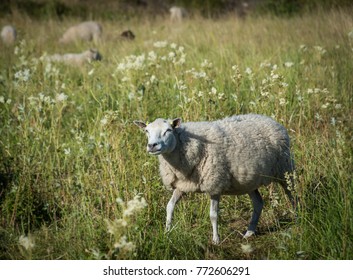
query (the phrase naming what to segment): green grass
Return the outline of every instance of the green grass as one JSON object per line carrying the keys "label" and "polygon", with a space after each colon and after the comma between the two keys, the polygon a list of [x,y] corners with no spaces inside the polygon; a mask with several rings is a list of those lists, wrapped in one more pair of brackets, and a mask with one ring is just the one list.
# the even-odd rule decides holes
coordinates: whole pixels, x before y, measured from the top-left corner
{"label": "green grass", "polygon": [[[6,19],[17,27],[20,39],[14,48],[0,47],[0,259],[93,259],[97,258],[156,259],[353,259],[353,182],[352,178],[353,80],[353,39],[347,35],[353,28],[352,10],[314,13],[290,18],[257,17],[240,20],[228,17],[216,20],[194,18],[175,26],[165,19],[132,19],[127,22],[103,20],[104,38],[97,46],[104,60],[79,68],[58,64],[49,64],[39,58],[45,53],[80,52],[92,46],[85,42],[60,47],[57,42],[65,28],[76,22],[72,19],[39,21],[18,15]],[[131,122],[136,119],[151,121],[158,117],[180,117],[185,121],[212,120],[231,115],[251,112],[272,116],[288,128],[297,167],[295,191],[300,199],[297,221],[293,221],[290,205],[280,188],[275,185],[260,189],[266,204],[259,225],[259,236],[247,241],[242,239],[241,234],[246,228],[252,208],[248,197],[222,197],[220,213],[221,246],[211,244],[211,227],[208,216],[209,204],[207,195],[190,194],[176,207],[173,231],[164,233],[165,208],[171,194],[163,188],[158,172],[158,161],[145,152],[145,137]],[[116,202],[118,198],[127,203],[139,194],[146,200],[147,206],[135,211],[131,216],[124,216],[127,205]],[[137,37],[134,41],[121,41],[118,36],[125,28],[131,28]],[[251,244],[252,252],[242,250],[241,244]],[[164,47],[157,47],[155,42],[167,42]],[[123,235],[129,245],[123,244]],[[124,220],[127,226],[118,225]]]}

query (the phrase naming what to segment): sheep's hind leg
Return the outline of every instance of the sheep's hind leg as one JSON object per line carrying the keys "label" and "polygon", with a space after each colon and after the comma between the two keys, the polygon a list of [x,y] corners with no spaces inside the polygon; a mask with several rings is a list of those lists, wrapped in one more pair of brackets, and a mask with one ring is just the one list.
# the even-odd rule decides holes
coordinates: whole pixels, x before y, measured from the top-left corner
{"label": "sheep's hind leg", "polygon": [[170,231],[171,227],[172,219],[175,206],[178,201],[179,201],[183,194],[183,192],[182,192],[177,189],[176,188],[173,192],[173,194],[167,205],[167,210],[166,208],[167,213],[166,224],[166,230],[167,232]]}
{"label": "sheep's hind leg", "polygon": [[247,238],[255,234],[255,231],[261,214],[263,206],[263,201],[261,196],[258,190],[256,188],[256,190],[250,193],[249,194],[250,198],[251,198],[254,210],[252,216],[248,229],[244,236],[244,238]]}
{"label": "sheep's hind leg", "polygon": [[210,218],[213,230],[213,243],[215,244],[219,244],[220,240],[218,233],[218,226],[217,221],[218,217],[219,205],[220,196],[218,195],[213,195],[211,196],[210,213]]}

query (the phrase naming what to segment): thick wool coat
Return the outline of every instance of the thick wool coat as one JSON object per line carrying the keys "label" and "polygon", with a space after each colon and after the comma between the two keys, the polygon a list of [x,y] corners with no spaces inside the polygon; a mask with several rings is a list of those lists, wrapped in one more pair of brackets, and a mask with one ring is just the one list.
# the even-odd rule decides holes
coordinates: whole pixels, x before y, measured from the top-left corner
{"label": "thick wool coat", "polygon": [[285,172],[291,173],[294,168],[290,153],[290,142],[288,134],[285,128],[271,118],[259,115],[250,114],[229,117],[221,120],[210,122],[190,122],[182,124],[181,127],[175,128],[173,132],[177,141],[176,148],[170,153],[165,153],[158,156],[160,164],[160,172],[164,185],[172,189],[176,188],[183,192],[205,192],[211,195],[232,194],[237,195],[249,193],[264,185],[277,181],[281,182],[285,181]]}

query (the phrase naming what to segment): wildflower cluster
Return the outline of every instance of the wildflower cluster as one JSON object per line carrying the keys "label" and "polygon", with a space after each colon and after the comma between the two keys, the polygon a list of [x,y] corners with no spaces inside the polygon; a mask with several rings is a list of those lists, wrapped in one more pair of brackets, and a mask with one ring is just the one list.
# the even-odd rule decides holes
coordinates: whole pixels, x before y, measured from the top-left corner
{"label": "wildflower cluster", "polygon": [[166,62],[170,62],[174,65],[181,65],[185,63],[186,56],[183,45],[178,47],[175,43],[169,45],[165,40],[160,42],[155,42],[153,46],[157,49],[156,51],[152,50],[147,53],[143,53],[139,55],[131,55],[127,56],[118,64],[117,68],[117,72],[125,73],[134,70],[143,70],[149,67],[161,68]]}
{"label": "wildflower cluster", "polygon": [[19,243],[24,249],[28,251],[29,250],[33,249],[35,245],[34,239],[32,235],[28,235],[28,236],[21,235],[19,238]]}
{"label": "wildflower cluster", "polygon": [[147,205],[145,199],[139,195],[136,195],[131,201],[125,202],[119,198],[116,200],[122,209],[122,217],[118,219],[112,220],[106,220],[108,231],[112,236],[114,241],[112,250],[109,254],[118,258],[122,258],[126,257],[135,250],[135,245],[132,241],[127,241],[127,235],[129,232],[129,228],[133,226],[133,223],[136,219],[136,215],[144,209]]}
{"label": "wildflower cluster", "polygon": [[278,73],[277,68],[278,70],[278,66],[275,64],[276,65],[271,65],[269,75],[262,80],[260,87],[260,95],[265,98],[268,98],[272,93],[276,93],[276,91],[278,95],[282,96],[279,100],[280,101],[280,105],[285,105],[286,103],[285,99],[283,96],[287,87],[288,87],[288,85],[284,80],[284,76]]}
{"label": "wildflower cluster", "polygon": [[27,259],[32,259],[32,253],[33,249],[35,246],[35,240],[33,236],[34,235],[28,234],[27,236],[23,235],[20,236],[18,240],[19,245],[21,254]]}

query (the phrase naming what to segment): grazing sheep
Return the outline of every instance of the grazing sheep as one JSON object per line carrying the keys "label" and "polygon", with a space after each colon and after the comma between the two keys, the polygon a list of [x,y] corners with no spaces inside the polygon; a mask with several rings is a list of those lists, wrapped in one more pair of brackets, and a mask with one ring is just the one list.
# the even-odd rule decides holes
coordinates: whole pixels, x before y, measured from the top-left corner
{"label": "grazing sheep", "polygon": [[97,60],[101,60],[102,58],[101,54],[95,49],[91,49],[78,54],[71,53],[60,55],[62,54],[55,54],[47,57],[46,59],[50,61],[63,62],[67,64],[78,66],[82,66],[83,64],[87,62],[91,62]]}
{"label": "grazing sheep", "polygon": [[293,205],[295,204],[289,188],[292,183],[292,176],[286,179],[286,174],[291,174],[294,170],[293,162],[290,153],[290,140],[285,128],[270,118],[265,116],[251,114],[228,117],[222,120],[211,122],[189,122],[181,125],[181,119],[177,118],[171,121],[162,119],[158,119],[147,125],[139,120],[133,122],[145,131],[148,137],[147,152],[153,155],[158,155],[162,180],[165,186],[173,189],[173,194],[167,206],[166,230],[170,230],[174,207],[185,192],[200,192],[209,194],[211,199],[210,214],[211,223],[213,228],[213,242],[218,245],[219,241],[217,223],[220,195],[237,195],[248,194],[251,198],[254,209],[250,223],[244,237],[249,237],[254,234],[263,206],[263,201],[258,190],[259,186],[265,186],[273,182],[277,182],[281,184]]}
{"label": "grazing sheep", "polygon": [[1,38],[4,44],[9,46],[10,45],[14,44],[15,40],[16,40],[17,34],[15,27],[14,27],[10,25],[7,25],[3,27],[1,33]]}
{"label": "grazing sheep", "polygon": [[100,24],[96,22],[92,21],[87,21],[71,27],[65,32],[59,42],[65,44],[77,41],[78,40],[88,41],[92,41],[92,40],[96,43],[100,40],[102,33],[102,28]]}
{"label": "grazing sheep", "polygon": [[169,9],[170,15],[170,17],[171,21],[176,22],[181,22],[183,18],[185,18],[187,16],[187,12],[185,8],[174,6]]}

